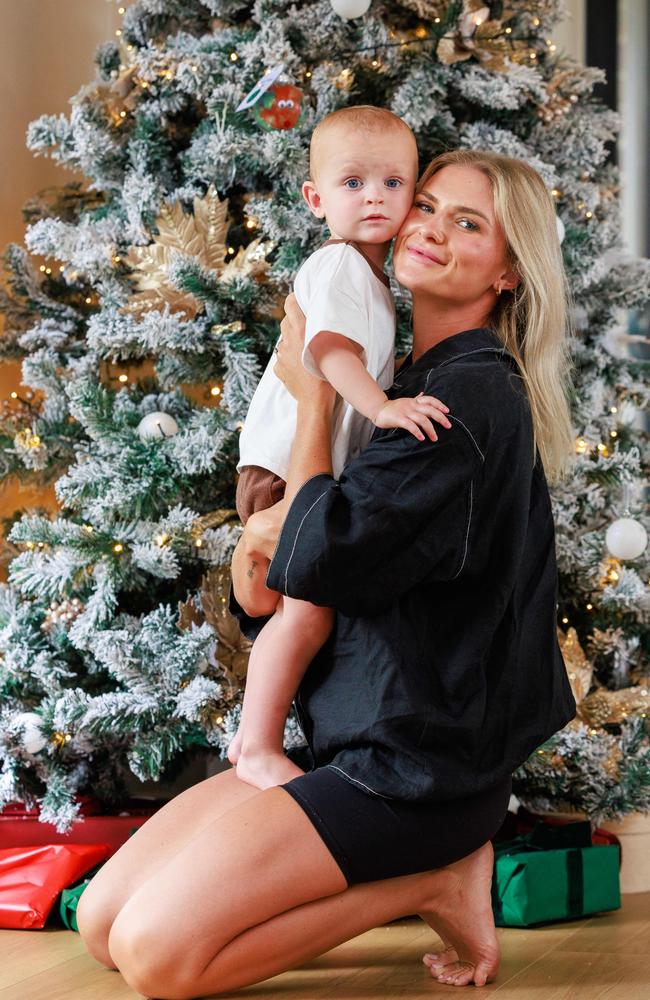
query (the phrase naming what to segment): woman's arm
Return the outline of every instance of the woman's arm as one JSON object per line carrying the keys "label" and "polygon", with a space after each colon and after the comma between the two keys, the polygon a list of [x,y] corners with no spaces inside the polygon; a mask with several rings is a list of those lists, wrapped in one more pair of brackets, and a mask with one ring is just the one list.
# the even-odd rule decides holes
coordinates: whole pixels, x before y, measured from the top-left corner
{"label": "woman's arm", "polygon": [[285,303],[285,318],[281,325],[281,335],[275,372],[297,401],[297,420],[284,499],[273,507],[250,516],[233,556],[232,565],[233,591],[238,602],[247,614],[254,617],[271,614],[277,605],[278,593],[266,588],[265,579],[288,508],[303,484],[310,478],[320,473],[332,474],[331,447],[331,422],[336,395],[330,384],[306,372],[301,360],[305,326],[303,313],[298,306],[294,296],[290,294]]}

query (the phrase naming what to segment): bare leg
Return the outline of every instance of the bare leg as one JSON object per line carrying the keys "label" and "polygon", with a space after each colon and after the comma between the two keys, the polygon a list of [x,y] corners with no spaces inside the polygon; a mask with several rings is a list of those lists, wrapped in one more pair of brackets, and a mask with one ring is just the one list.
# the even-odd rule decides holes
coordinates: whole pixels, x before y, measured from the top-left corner
{"label": "bare leg", "polygon": [[304,812],[282,788],[269,788],[236,807],[201,832],[166,865],[135,892],[117,915],[109,936],[109,949],[129,986],[146,995],[177,1000],[229,992],[293,968],[368,929],[409,913],[435,914],[453,940],[465,965],[452,980],[457,986],[474,981],[478,986],[496,977],[499,954],[491,911],[486,921],[489,886],[484,877],[493,859],[489,843],[460,862],[435,871],[346,887],[345,878]]}
{"label": "bare leg", "polygon": [[[303,773],[301,769],[286,757],[283,751],[283,737],[286,718],[293,698],[306,669],[331,632],[334,615],[332,610],[290,598],[283,597],[273,617],[264,627],[254,644],[249,661],[239,734],[242,746],[236,758],[237,777],[261,789],[281,784]],[[228,758],[233,760],[229,747]]]}
{"label": "bare leg", "polygon": [[258,789],[238,779],[232,768],[199,783],[175,797],[150,818],[98,871],[82,894],[76,914],[81,936],[89,952],[101,963],[110,968],[116,968],[108,949],[108,935],[115,917],[130,897],[150,878],[154,876],[188,843],[201,831],[239,804],[260,793]]}

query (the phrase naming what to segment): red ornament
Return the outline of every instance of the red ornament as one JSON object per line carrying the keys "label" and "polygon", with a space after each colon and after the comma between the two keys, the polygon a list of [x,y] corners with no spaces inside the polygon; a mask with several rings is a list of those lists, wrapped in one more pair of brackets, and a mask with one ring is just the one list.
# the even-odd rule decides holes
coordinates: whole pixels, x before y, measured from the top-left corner
{"label": "red ornament", "polygon": [[301,90],[290,84],[275,84],[266,93],[255,107],[255,114],[260,124],[269,129],[278,130],[291,129],[297,125],[301,117],[303,110],[302,102],[304,96]]}

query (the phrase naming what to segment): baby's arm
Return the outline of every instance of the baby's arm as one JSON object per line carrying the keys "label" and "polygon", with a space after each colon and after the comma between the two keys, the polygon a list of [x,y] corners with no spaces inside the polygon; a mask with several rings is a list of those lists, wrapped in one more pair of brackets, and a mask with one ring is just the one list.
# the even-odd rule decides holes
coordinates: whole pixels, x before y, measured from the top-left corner
{"label": "baby's arm", "polygon": [[353,408],[380,428],[404,427],[420,440],[424,439],[421,427],[432,441],[437,438],[429,417],[433,418],[447,427],[452,426],[445,414],[449,408],[434,397],[420,395],[415,398],[404,398],[390,400],[369,373],[362,359],[362,347],[343,335],[327,331],[320,331],[313,339],[310,345],[312,355],[323,375],[337,391]]}

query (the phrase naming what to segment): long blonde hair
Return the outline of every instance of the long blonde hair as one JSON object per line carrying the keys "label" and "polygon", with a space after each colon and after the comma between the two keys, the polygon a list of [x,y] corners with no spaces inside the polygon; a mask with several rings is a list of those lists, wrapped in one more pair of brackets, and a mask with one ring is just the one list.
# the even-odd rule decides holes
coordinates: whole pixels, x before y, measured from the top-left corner
{"label": "long blonde hair", "polygon": [[505,235],[509,267],[519,275],[520,283],[513,292],[503,292],[498,298],[490,319],[490,326],[518,363],[530,403],[534,436],[534,452],[537,447],[549,482],[557,482],[567,473],[574,451],[574,436],[568,399],[571,388],[571,363],[568,334],[568,289],[557,230],[555,205],[538,172],[522,160],[482,150],[451,150],[433,158],[417,184],[420,190],[433,175],[448,165],[470,166],[483,172],[489,179],[493,190],[495,215]]}

